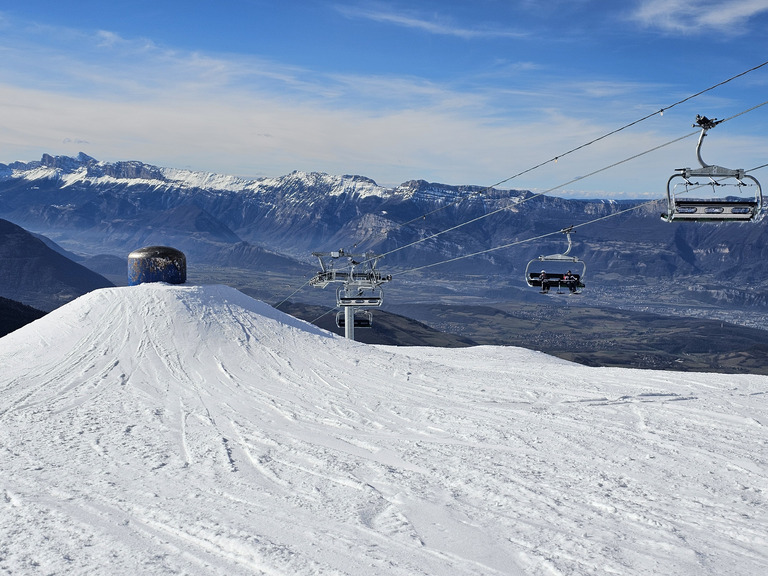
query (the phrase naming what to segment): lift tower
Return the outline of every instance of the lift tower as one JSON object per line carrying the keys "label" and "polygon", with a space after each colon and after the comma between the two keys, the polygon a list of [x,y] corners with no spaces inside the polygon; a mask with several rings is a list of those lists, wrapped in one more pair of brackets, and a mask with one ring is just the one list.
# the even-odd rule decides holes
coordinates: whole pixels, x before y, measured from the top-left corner
{"label": "lift tower", "polygon": [[372,253],[358,254],[347,253],[343,250],[329,252],[315,252],[311,254],[319,259],[321,269],[309,282],[312,286],[324,288],[333,282],[339,284],[336,291],[337,307],[343,308],[343,317],[341,311],[337,315],[337,326],[344,326],[346,338],[354,340],[354,327],[371,327],[371,314],[364,309],[381,306],[383,298],[382,284],[390,281],[392,277],[382,275],[376,267],[381,256]]}

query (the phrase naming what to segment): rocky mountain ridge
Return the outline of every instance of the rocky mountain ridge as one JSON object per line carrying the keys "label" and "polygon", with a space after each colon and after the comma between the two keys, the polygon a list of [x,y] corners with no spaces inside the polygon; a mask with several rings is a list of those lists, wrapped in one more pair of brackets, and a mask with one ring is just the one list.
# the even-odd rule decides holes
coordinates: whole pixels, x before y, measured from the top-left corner
{"label": "rocky mountain ridge", "polygon": [[393,289],[402,291],[410,302],[470,295],[512,299],[537,298],[522,279],[527,264],[541,255],[562,253],[567,245],[559,230],[574,225],[572,254],[589,265],[584,301],[637,301],[646,292],[650,305],[663,300],[672,310],[690,302],[707,307],[750,307],[762,310],[768,305],[768,275],[762,270],[768,247],[766,228],[763,224],[665,223],[658,217],[664,206],[645,201],[569,200],[522,191],[446,185],[416,179],[388,189],[363,176],[294,172],[281,177],[250,180],[235,177],[156,167],[138,162],[104,163],[82,153],[75,158],[44,155],[40,161],[0,165],[0,216],[52,239],[65,248],[83,255],[112,254],[120,257],[143,245],[164,244],[182,249],[193,264],[288,271],[302,278],[316,265],[311,252],[343,249],[384,254],[383,264],[401,280]]}
{"label": "rocky mountain ridge", "polygon": [[[76,230],[85,235],[94,230],[101,236],[102,252],[126,241],[126,236],[114,233],[119,228],[132,228],[134,217],[143,224],[159,217],[167,223],[165,233],[174,236],[174,227],[180,226],[199,240],[214,242],[235,242],[243,240],[291,254],[307,255],[312,249],[367,244],[367,249],[381,249],[400,241],[411,242],[417,237],[428,235],[445,223],[501,208],[506,216],[519,212],[515,206],[530,194],[521,191],[484,189],[478,186],[450,186],[413,179],[394,188],[386,188],[363,176],[336,176],[318,173],[293,172],[278,178],[248,180],[212,174],[160,168],[137,162],[102,163],[82,153],[76,158],[44,155],[40,161],[8,164],[0,173],[0,214],[31,229],[57,237],[56,230]],[[446,246],[438,243],[427,252],[446,253]],[[71,234],[61,233],[59,239],[66,245]],[[598,203],[598,210],[613,203]],[[563,204],[557,199],[544,199],[557,204]]]}
{"label": "rocky mountain ridge", "polygon": [[113,283],[95,272],[71,260],[22,228],[8,221],[0,219],[0,297],[22,303],[42,311],[50,311],[94,289],[113,286]]}

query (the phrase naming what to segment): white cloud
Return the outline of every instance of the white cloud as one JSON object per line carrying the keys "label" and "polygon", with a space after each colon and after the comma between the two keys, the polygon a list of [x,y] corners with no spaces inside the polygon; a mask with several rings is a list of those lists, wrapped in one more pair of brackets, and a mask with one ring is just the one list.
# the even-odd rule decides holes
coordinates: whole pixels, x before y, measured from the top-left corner
{"label": "white cloud", "polygon": [[[488,185],[539,163],[654,110],[627,111],[626,102],[651,100],[643,83],[581,79],[578,83],[554,75],[535,81],[496,82],[494,78],[451,79],[451,84],[413,77],[330,73],[245,55],[228,55],[171,50],[144,39],[131,40],[107,31],[90,34],[48,28],[37,36],[30,28],[10,27],[0,40],[0,105],[5,111],[0,139],[0,162],[37,159],[41,153],[72,154],[82,151],[101,160],[138,160],[169,167],[183,167],[243,176],[280,175],[295,169],[362,174],[390,186],[416,177],[453,184]],[[666,136],[633,133],[611,138],[610,146],[592,147],[571,166],[570,160],[510,183],[510,187],[549,188],[665,140]],[[626,177],[606,177],[603,182],[579,182],[589,196],[588,188],[639,187],[637,174],[664,182],[675,160],[655,166],[649,161]],[[690,111],[690,117],[674,124],[666,113],[659,130],[685,129],[698,110]],[[520,68],[536,68],[531,62]]]}
{"label": "white cloud", "polygon": [[664,31],[688,34],[696,34],[714,31],[735,35],[747,33],[749,20],[755,17],[768,12],[768,2],[761,0],[641,0],[631,18],[648,27],[658,28]]}
{"label": "white cloud", "polygon": [[422,31],[432,34],[453,36],[466,39],[483,38],[524,38],[529,34],[519,30],[501,29],[487,26],[471,28],[459,26],[450,20],[436,16],[428,18],[412,10],[396,10],[392,7],[381,5],[351,6],[347,5],[336,5],[337,11],[347,17],[368,20]]}

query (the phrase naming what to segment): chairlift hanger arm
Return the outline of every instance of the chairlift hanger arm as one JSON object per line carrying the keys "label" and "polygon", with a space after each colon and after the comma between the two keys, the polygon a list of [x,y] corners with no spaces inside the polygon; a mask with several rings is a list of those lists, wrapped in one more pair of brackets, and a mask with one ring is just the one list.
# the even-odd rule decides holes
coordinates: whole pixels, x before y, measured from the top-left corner
{"label": "chairlift hanger arm", "polygon": [[701,131],[697,143],[696,150],[696,154],[700,167],[699,169],[693,169],[687,168],[680,170],[685,173],[686,178],[700,176],[708,177],[717,176],[733,176],[742,179],[744,175],[744,170],[740,169],[734,170],[715,165],[706,164],[701,155],[701,151],[704,139],[708,131],[723,121],[715,119],[711,120],[704,116],[697,115],[696,123],[692,126],[701,126]]}
{"label": "chairlift hanger arm", "polygon": [[565,251],[565,252],[561,255],[566,256],[569,254],[572,247],[572,243],[571,234],[573,230],[573,225],[570,226],[561,230],[562,233],[566,234],[567,238],[568,245],[566,250]]}

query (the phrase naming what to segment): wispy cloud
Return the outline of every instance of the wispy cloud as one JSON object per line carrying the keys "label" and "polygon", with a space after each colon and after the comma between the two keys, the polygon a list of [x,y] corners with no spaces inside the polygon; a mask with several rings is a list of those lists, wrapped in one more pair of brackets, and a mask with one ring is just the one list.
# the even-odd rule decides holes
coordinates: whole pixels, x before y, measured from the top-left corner
{"label": "wispy cloud", "polygon": [[[10,57],[0,59],[0,107],[6,111],[0,141],[1,162],[33,159],[42,153],[75,154],[81,150],[102,160],[137,159],[166,166],[186,166],[247,176],[278,175],[295,169],[364,174],[390,185],[417,177],[453,182],[479,181],[465,170],[467,146],[482,146],[484,163],[499,154],[503,130],[476,125],[475,113],[490,105],[482,96],[418,78],[343,74],[307,69],[247,55],[217,55],[168,49],[143,39],[128,39],[109,31],[89,33],[41,28],[37,37],[30,27],[19,27],[14,35],[0,37],[0,52]],[[453,142],[461,135],[464,148],[458,149]]]}
{"label": "wispy cloud", "polygon": [[768,12],[768,3],[764,0],[641,0],[637,8],[631,13],[631,18],[647,27],[657,28],[663,31],[687,34],[697,34],[715,31],[732,35],[746,34],[749,30],[748,25],[750,19]]}
{"label": "wispy cloud", "polygon": [[[293,65],[248,54],[218,54],[170,49],[146,39],[128,39],[114,32],[102,30],[90,33],[42,28],[36,33],[30,28],[0,38],[0,53],[7,57],[0,59],[0,82],[25,88],[103,100],[141,102],[199,99],[248,102],[253,100],[280,101],[287,105],[311,105],[324,110],[346,109],[369,113],[376,116],[398,109],[475,110],[487,104],[480,90],[463,91],[454,86],[411,76],[342,73]],[[523,69],[530,69],[533,65],[523,65]]]}
{"label": "wispy cloud", "polygon": [[465,39],[486,38],[523,38],[529,35],[523,31],[495,28],[490,26],[472,27],[463,27],[450,20],[436,15],[430,18],[412,10],[398,10],[390,6],[375,4],[364,6],[336,5],[336,11],[349,18],[361,19],[390,24],[401,27],[419,30],[430,34],[452,36]]}
{"label": "wispy cloud", "polygon": [[[12,21],[0,36],[0,107],[5,111],[0,132],[0,162],[36,159],[41,153],[72,154],[82,151],[101,160],[134,159],[169,167],[186,167],[244,176],[281,175],[295,169],[364,174],[388,186],[416,178],[449,183],[486,185],[539,163],[627,121],[626,103],[638,100],[637,95],[659,87],[607,79],[578,78],[578,83],[553,72],[543,75],[534,62],[498,60],[482,74],[500,73],[501,79],[487,76],[444,80],[406,75],[343,72],[298,66],[249,54],[227,54],[172,49],[142,38],[130,39],[112,31],[88,32],[20,25]],[[664,137],[635,131],[614,137],[604,148],[590,147],[590,167],[575,155],[510,186],[548,188],[657,143]],[[640,179],[612,177],[597,185],[626,188],[628,194],[641,187]],[[667,165],[677,166],[679,161],[669,160],[658,175],[652,162],[632,172],[666,182]],[[670,129],[670,113],[655,122],[658,130]]]}

